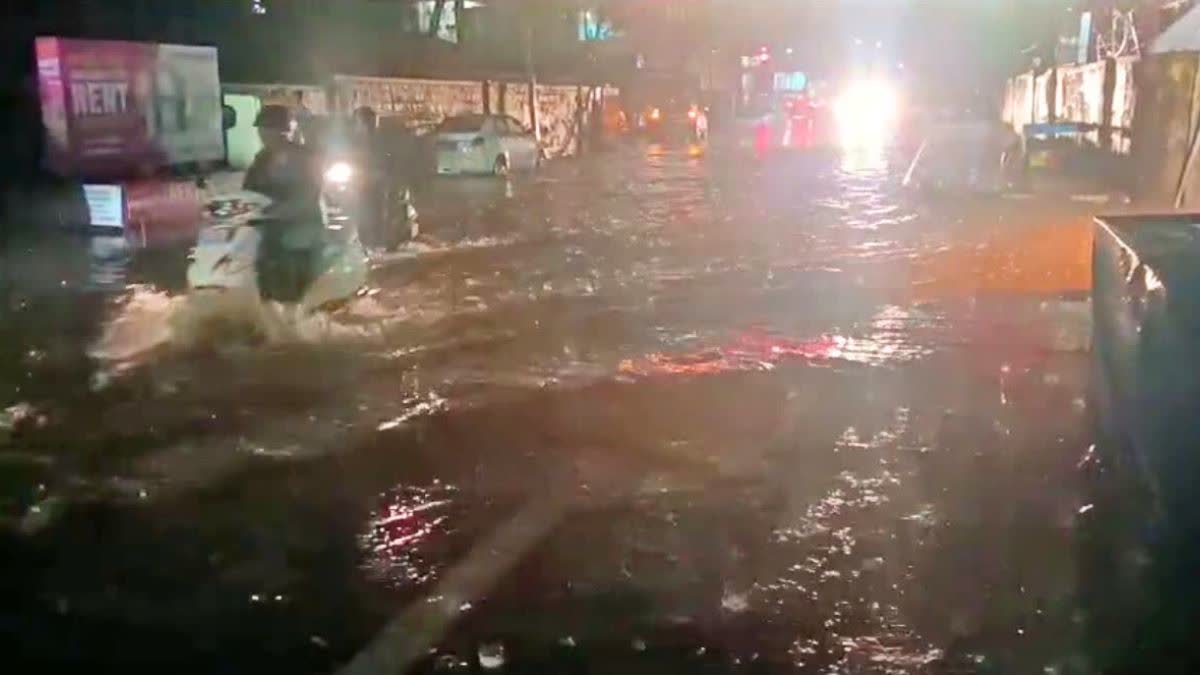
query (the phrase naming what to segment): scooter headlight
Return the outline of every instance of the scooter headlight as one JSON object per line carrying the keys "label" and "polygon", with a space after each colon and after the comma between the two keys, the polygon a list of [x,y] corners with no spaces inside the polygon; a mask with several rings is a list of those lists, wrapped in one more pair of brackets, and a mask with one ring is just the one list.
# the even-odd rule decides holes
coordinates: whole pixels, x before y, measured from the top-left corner
{"label": "scooter headlight", "polygon": [[324,175],[325,181],[338,185],[344,185],[348,183],[353,176],[354,172],[350,164],[346,162],[336,162],[329,166]]}

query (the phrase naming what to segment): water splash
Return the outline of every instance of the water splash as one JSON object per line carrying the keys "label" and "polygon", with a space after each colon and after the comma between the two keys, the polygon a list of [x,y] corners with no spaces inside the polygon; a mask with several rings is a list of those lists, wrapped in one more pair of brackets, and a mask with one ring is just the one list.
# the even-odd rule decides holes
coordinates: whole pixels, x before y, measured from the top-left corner
{"label": "water splash", "polygon": [[403,404],[407,409],[403,414],[381,423],[376,427],[380,431],[389,431],[399,428],[412,419],[431,415],[446,409],[448,401],[440,396],[435,392],[431,391],[422,397],[415,397],[405,400]]}
{"label": "water splash", "polygon": [[104,363],[115,364],[136,364],[159,348],[170,343],[173,335],[172,317],[182,303],[182,299],[150,285],[135,284],[128,287],[125,293],[111,301],[110,317],[104,325],[100,336],[88,350],[89,356]]}

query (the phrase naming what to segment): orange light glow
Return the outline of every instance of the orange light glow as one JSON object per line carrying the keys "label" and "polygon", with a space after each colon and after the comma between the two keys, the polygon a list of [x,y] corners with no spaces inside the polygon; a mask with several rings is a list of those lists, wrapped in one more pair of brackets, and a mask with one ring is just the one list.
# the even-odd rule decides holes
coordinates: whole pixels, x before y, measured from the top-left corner
{"label": "orange light glow", "polygon": [[919,257],[912,265],[912,287],[917,300],[969,296],[981,293],[1020,293],[1043,294],[1086,293],[1091,287],[1091,225],[1086,219],[1076,217],[1028,225],[1002,232],[975,247],[960,247]]}

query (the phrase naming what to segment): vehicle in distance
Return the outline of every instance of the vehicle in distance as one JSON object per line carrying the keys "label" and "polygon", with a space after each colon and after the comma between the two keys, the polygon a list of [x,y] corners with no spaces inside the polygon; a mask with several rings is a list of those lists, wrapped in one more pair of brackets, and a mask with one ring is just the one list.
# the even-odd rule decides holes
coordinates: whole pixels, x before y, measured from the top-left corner
{"label": "vehicle in distance", "polygon": [[435,151],[436,172],[440,175],[469,174],[484,174],[503,175],[516,170],[532,170],[540,165],[542,153],[533,133],[514,118],[503,115],[470,114],[447,118],[436,130]]}

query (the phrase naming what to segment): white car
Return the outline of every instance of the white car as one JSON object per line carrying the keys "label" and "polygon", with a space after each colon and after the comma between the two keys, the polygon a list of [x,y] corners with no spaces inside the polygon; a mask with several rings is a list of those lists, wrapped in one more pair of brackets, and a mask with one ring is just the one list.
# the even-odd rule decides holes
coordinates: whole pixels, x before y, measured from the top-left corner
{"label": "white car", "polygon": [[533,134],[514,118],[508,116],[474,114],[447,118],[436,131],[435,145],[436,171],[442,175],[474,173],[500,175],[516,170],[533,169],[540,165],[541,151]]}

